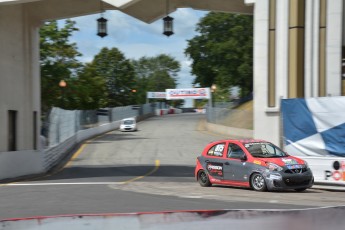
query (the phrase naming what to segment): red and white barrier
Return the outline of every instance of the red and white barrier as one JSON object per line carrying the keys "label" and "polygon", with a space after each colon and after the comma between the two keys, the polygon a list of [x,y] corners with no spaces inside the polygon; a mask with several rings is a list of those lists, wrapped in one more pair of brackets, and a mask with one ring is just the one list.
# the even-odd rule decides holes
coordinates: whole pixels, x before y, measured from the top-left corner
{"label": "red and white barrier", "polygon": [[182,110],[180,109],[174,108],[170,108],[168,109],[157,109],[156,111],[156,115],[159,116],[170,114],[178,114],[182,113]]}

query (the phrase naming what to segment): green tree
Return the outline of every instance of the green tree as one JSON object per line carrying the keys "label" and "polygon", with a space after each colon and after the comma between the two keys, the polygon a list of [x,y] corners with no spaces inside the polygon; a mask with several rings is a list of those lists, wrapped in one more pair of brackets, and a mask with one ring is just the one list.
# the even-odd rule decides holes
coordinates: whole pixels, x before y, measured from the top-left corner
{"label": "green tree", "polygon": [[138,100],[139,103],[144,103],[146,99],[146,93],[150,91],[157,92],[161,92],[168,88],[175,88],[177,84],[177,76],[180,69],[180,63],[170,56],[165,54],[161,54],[154,57],[143,57],[137,60],[133,60],[132,62],[135,70],[136,76]]}
{"label": "green tree", "polygon": [[59,87],[60,80],[68,80],[76,77],[82,65],[76,58],[82,55],[77,50],[76,43],[70,43],[68,39],[72,34],[73,32],[78,30],[75,26],[75,22],[71,20],[66,20],[63,27],[59,29],[58,23],[55,21],[46,22],[40,30],[40,55],[41,77],[41,84],[42,112],[44,113],[48,111],[52,106],[65,107],[67,106],[66,101],[63,97],[64,90]]}
{"label": "green tree", "polygon": [[219,13],[211,12],[201,19],[197,26],[196,30],[200,34],[188,41],[188,45],[184,53],[192,59],[192,72],[196,77],[193,84],[198,84],[203,87],[209,87],[214,83],[221,88],[228,88],[232,86],[236,86],[240,87],[242,96],[252,92],[253,88],[253,17],[249,15],[243,15],[224,13]]}
{"label": "green tree", "polygon": [[135,92],[133,92],[136,88],[135,74],[133,66],[129,60],[125,58],[124,54],[116,48],[111,48],[111,49],[104,47],[94,58],[92,62],[88,65],[93,68],[98,76],[104,79],[106,88],[107,98],[107,107],[126,106],[124,105],[136,104],[136,97]]}
{"label": "green tree", "polygon": [[74,101],[75,103],[74,107],[81,110],[93,110],[107,106],[107,92],[106,83],[104,77],[98,76],[96,71],[90,64],[86,64],[85,68],[83,70],[79,75],[77,79],[76,78],[72,84],[74,91],[70,96],[75,95]]}

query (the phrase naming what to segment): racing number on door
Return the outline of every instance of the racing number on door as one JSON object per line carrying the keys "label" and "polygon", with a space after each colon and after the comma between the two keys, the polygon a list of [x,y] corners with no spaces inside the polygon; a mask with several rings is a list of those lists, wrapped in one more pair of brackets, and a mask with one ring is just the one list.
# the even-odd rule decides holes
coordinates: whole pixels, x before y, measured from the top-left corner
{"label": "racing number on door", "polygon": [[223,152],[225,145],[223,142],[222,144],[218,144],[214,146],[208,150],[207,155],[212,156],[222,157],[223,156]]}
{"label": "racing number on door", "polygon": [[217,156],[222,157],[223,155],[224,146],[226,145],[223,144],[219,144],[215,146],[214,155],[215,156]]}

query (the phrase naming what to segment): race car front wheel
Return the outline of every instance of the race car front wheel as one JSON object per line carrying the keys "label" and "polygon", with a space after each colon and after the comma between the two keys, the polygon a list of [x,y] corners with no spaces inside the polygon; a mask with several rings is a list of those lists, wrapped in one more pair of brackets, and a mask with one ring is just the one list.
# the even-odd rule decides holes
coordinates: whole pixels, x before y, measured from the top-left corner
{"label": "race car front wheel", "polygon": [[198,180],[199,184],[203,187],[207,187],[211,186],[211,183],[207,174],[204,170],[200,170],[198,173]]}
{"label": "race car front wheel", "polygon": [[266,183],[264,177],[259,173],[254,173],[251,177],[251,187],[256,191],[266,191],[267,189]]}

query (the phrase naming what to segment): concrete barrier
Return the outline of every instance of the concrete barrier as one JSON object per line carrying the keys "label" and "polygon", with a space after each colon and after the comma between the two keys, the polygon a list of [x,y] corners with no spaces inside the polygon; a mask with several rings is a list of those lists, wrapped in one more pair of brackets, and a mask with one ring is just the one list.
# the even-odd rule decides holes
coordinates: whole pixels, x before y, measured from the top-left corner
{"label": "concrete barrier", "polygon": [[168,111],[170,110],[166,109],[157,109],[155,113],[157,116],[160,116],[168,114]]}
{"label": "concrete barrier", "polygon": [[307,161],[314,175],[314,179],[316,183],[328,184],[333,185],[341,185],[345,186],[345,158],[341,157],[315,157],[297,156]]}
{"label": "concrete barrier", "polygon": [[345,206],[340,207],[331,207],[310,209],[290,210],[227,210],[193,211],[184,211],[153,213],[110,214],[88,215],[59,216],[51,217],[38,217],[22,219],[13,219],[0,221],[0,229],[5,230],[29,230],[38,229],[43,230],[47,229],[52,230],[70,229],[77,230],[81,229],[85,230],[89,229],[96,230],[122,230],[126,229],[137,230],[177,230],[198,230],[221,229],[236,230],[240,229],[251,230],[265,229],[266,230],[274,230],[278,229],[283,230],[299,229],[312,230],[337,230],[344,229],[345,223]]}

